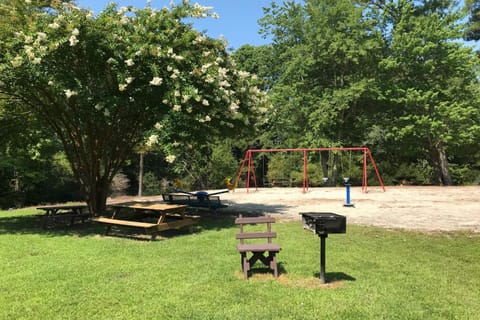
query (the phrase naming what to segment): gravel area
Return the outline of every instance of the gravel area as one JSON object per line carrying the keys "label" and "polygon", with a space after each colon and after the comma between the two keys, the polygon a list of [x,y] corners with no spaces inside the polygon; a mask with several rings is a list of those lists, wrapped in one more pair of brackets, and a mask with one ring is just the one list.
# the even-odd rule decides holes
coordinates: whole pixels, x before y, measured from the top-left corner
{"label": "gravel area", "polygon": [[245,212],[270,214],[286,220],[301,220],[300,212],[333,212],[347,216],[347,222],[355,224],[428,231],[448,231],[459,230],[480,232],[480,186],[461,187],[403,186],[386,187],[386,193],[379,187],[369,187],[367,192],[362,192],[362,187],[352,187],[350,201],[353,207],[345,207],[346,193],[345,188],[311,188],[304,194],[301,188],[250,188],[249,192],[245,189],[238,189],[227,194],[221,194],[221,199],[229,205],[225,212]]}
{"label": "gravel area", "polygon": [[[362,192],[362,187],[351,187],[351,203],[354,207],[345,207],[346,191],[344,187],[330,188],[331,187],[309,188],[308,192],[303,193],[301,188],[263,188],[237,189],[233,192],[218,194],[223,202],[229,207],[219,210],[217,214],[270,214],[280,220],[301,220],[300,212],[333,212],[347,216],[347,223],[365,225],[423,231],[467,231],[480,233],[480,186],[454,187],[420,186],[387,186],[385,192],[379,187],[369,187],[367,192]],[[129,197],[129,200],[147,201],[152,200],[161,200],[161,196],[154,197]],[[212,193],[220,190],[208,190]],[[117,198],[112,200],[126,200]]]}

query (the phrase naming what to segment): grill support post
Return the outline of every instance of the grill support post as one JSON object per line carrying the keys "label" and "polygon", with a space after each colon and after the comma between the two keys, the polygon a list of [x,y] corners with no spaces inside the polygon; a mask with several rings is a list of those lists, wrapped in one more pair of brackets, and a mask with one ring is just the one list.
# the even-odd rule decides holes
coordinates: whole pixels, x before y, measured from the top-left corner
{"label": "grill support post", "polygon": [[326,243],[326,239],[328,236],[328,234],[321,234],[320,236],[319,234],[320,240],[320,273],[319,277],[322,284],[326,283],[325,273],[326,257],[326,247],[325,249]]}

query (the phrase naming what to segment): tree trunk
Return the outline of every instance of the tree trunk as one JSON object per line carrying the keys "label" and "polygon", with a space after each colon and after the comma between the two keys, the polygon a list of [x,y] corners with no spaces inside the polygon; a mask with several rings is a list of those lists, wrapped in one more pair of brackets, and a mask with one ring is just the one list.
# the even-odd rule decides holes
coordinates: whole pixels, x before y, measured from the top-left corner
{"label": "tree trunk", "polygon": [[86,187],[91,189],[86,190],[86,200],[89,207],[91,213],[95,215],[100,215],[105,213],[107,199],[110,187],[110,181],[104,177],[100,177],[96,182]]}
{"label": "tree trunk", "polygon": [[144,154],[142,153],[140,153],[139,173],[138,180],[138,196],[142,196],[143,190],[143,182],[144,164]]}
{"label": "tree trunk", "polygon": [[438,141],[440,142],[432,143],[429,147],[431,162],[433,167],[434,173],[434,184],[439,185],[444,185],[448,186],[453,185],[453,182],[449,170],[449,166],[444,145],[442,141]]}

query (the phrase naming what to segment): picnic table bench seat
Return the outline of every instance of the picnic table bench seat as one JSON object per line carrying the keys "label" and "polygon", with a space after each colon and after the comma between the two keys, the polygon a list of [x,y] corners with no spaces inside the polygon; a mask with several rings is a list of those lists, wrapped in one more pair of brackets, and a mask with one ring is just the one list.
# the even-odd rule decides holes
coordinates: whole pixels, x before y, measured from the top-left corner
{"label": "picnic table bench seat", "polygon": [[83,204],[58,204],[54,205],[43,205],[36,208],[45,212],[42,216],[43,222],[42,224],[43,228],[51,227],[55,227],[60,225],[64,225],[68,221],[68,226],[73,226],[76,221],[80,221],[83,223],[93,216],[89,211],[88,205]]}
{"label": "picnic table bench seat", "polygon": [[147,230],[155,227],[158,224],[138,221],[125,220],[108,218],[102,217],[97,217],[92,219],[93,221],[106,224],[126,226],[143,228]]}
{"label": "picnic table bench seat", "polygon": [[81,223],[84,223],[93,216],[89,213],[66,212],[59,215],[55,215],[48,217],[44,217],[44,223],[43,225],[45,229],[48,225],[49,221],[48,220],[54,224],[52,225],[57,225],[57,221],[69,221],[69,226],[73,226],[76,220],[77,221],[81,221]]}
{"label": "picnic table bench seat", "polygon": [[[151,239],[154,240],[159,232],[171,229],[178,229],[183,227],[192,225],[198,222],[200,216],[185,216],[185,210],[186,206],[161,204],[155,203],[126,203],[122,204],[111,205],[114,209],[113,215],[109,218],[100,216],[91,219],[92,221],[103,224],[107,226],[105,233],[107,235],[113,226],[117,226],[143,229],[146,233],[151,235]],[[155,223],[136,220],[132,220],[120,219],[116,217],[121,208],[126,209],[130,209],[137,213],[147,214],[151,213],[159,219]]]}
{"label": "picnic table bench seat", "polygon": [[[276,232],[271,232],[271,224],[275,222],[275,218],[269,216],[263,217],[243,217],[240,215],[235,221],[236,224],[240,226],[240,232],[235,236],[241,242],[237,246],[237,250],[241,256],[241,264],[244,275],[244,279],[248,279],[248,273],[256,261],[260,261],[265,265],[274,271],[274,277],[278,277],[278,271],[276,255],[281,249],[280,245],[272,242],[272,238],[276,238]],[[244,225],[249,225],[258,224],[267,224],[267,232],[245,232]],[[251,239],[267,239],[267,243],[245,243],[245,240],[249,240]],[[247,257],[251,252],[251,258]]]}

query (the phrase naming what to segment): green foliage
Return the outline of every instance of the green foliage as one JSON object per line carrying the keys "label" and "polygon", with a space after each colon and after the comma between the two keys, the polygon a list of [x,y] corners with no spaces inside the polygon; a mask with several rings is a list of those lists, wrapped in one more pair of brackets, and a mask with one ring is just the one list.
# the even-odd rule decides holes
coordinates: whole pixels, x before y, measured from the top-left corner
{"label": "green foliage", "polygon": [[269,181],[272,182],[275,180],[285,179],[290,181],[293,167],[292,162],[293,160],[291,156],[283,153],[275,153],[270,156],[268,164],[268,172],[267,176]]}
{"label": "green foliage", "polygon": [[470,165],[452,165],[451,170],[453,179],[456,185],[480,185],[480,166],[478,165],[474,166]]}
{"label": "green foliage", "polygon": [[410,164],[403,163],[397,168],[393,174],[393,182],[399,184],[422,184],[427,185],[432,184],[433,178],[433,169],[425,159],[416,163]]}
{"label": "green foliage", "polygon": [[469,13],[469,18],[467,26],[464,37],[468,40],[480,40],[480,1],[476,0],[466,0],[464,2],[466,11]]}
{"label": "green foliage", "polygon": [[0,208],[18,207],[46,202],[59,202],[75,200],[80,197],[80,186],[76,183],[70,167],[57,140],[48,138],[49,132],[40,126],[37,121],[29,115],[22,115],[11,113],[0,115],[0,127],[2,132],[0,146]]}
{"label": "green foliage", "polygon": [[143,179],[143,195],[148,196],[158,195],[162,193],[162,185],[160,181],[155,175],[153,172],[149,171],[144,174]]}
{"label": "green foliage", "polygon": [[448,149],[463,144],[469,144],[474,138],[478,141],[480,113],[478,97],[478,84],[476,70],[478,63],[476,56],[471,49],[461,44],[461,16],[459,11],[454,9],[446,2],[439,2],[432,6],[431,3],[421,2],[416,4],[409,2],[391,3],[398,15],[391,18],[393,22],[389,42],[389,55],[383,59],[380,65],[388,75],[388,88],[385,92],[396,108],[392,112],[393,116],[387,118],[390,122],[390,134],[400,143],[413,140],[422,145],[429,157],[425,157],[434,169],[434,183],[452,184],[446,154]]}
{"label": "green foliage", "polygon": [[88,10],[80,9],[69,3],[52,3],[50,8],[41,8],[23,3],[7,3],[1,7],[1,14],[8,14],[15,23],[14,28],[2,28],[2,43],[0,54],[0,91],[19,107],[30,112],[53,130],[60,140],[76,177],[81,182],[93,211],[102,211],[110,182],[131,155],[135,146],[145,143],[152,145],[160,143],[172,162],[185,143],[203,142],[207,137],[235,135],[256,121],[264,96],[253,83],[251,75],[236,69],[225,48],[225,42],[209,38],[181,20],[214,15],[209,8],[184,2],[177,6],[156,10],[148,6],[142,10],[131,7],[118,8],[113,3],[97,16]]}
{"label": "green foliage", "polygon": [[280,146],[289,147],[300,146],[324,147],[336,144],[345,145],[359,143],[362,132],[361,114],[372,102],[372,88],[375,65],[379,58],[382,42],[379,32],[374,27],[373,20],[364,14],[366,6],[350,1],[306,1],[304,7],[300,4],[286,3],[282,6],[272,5],[260,22],[265,33],[274,36],[272,55],[276,58],[271,77],[277,80],[271,90],[272,103],[277,107],[269,116],[269,135],[270,143],[280,142]]}
{"label": "green foliage", "polygon": [[186,189],[194,190],[203,189],[218,189],[226,187],[224,179],[229,178],[234,181],[240,165],[232,154],[233,141],[229,139],[221,139],[199,146],[192,146],[189,151],[181,154],[172,165],[173,169],[177,173],[176,177],[179,178]]}
{"label": "green foliage", "polygon": [[[453,184],[449,171],[449,163],[456,167],[458,160],[465,164],[472,162],[462,157],[467,149],[478,150],[480,138],[480,107],[477,71],[479,62],[473,50],[461,42],[465,19],[460,7],[448,1],[385,1],[381,2],[312,0],[299,3],[272,4],[260,21],[263,34],[274,37],[272,45],[256,50],[247,47],[240,53],[242,64],[255,71],[254,63],[258,61],[271,61],[270,69],[260,72],[261,78],[270,83],[270,100],[274,106],[267,115],[262,138],[264,145],[275,147],[316,147],[369,145],[378,159],[386,166],[396,167],[401,163],[414,166],[426,160],[433,171],[433,177],[421,180],[444,184]],[[477,151],[472,158],[478,158]]]}

